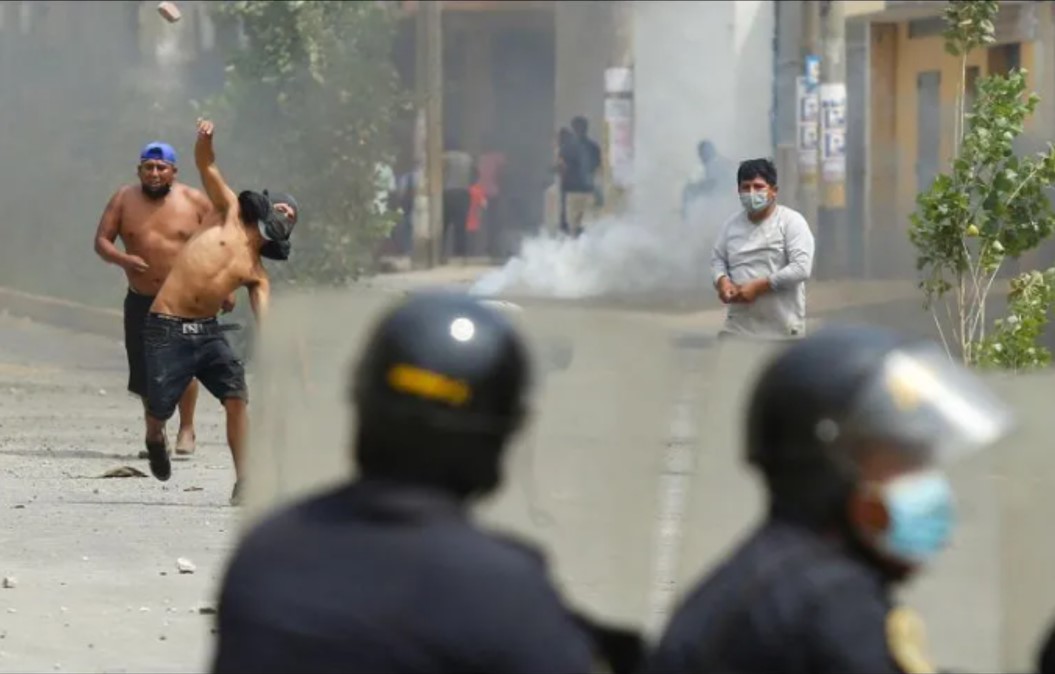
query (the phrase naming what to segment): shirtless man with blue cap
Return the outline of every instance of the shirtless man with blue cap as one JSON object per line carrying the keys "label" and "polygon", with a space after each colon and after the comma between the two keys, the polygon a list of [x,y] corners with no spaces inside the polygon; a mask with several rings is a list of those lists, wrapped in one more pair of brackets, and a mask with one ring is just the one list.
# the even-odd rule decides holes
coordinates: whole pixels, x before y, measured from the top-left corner
{"label": "shirtless man with blue cap", "polygon": [[[152,141],[141,149],[137,171],[139,183],[123,185],[111,197],[99,222],[94,241],[95,252],[105,261],[123,268],[127,279],[128,288],[124,302],[124,322],[125,344],[129,370],[128,390],[143,401],[145,410],[147,389],[143,339],[143,326],[150,307],[185,243],[200,230],[213,223],[212,206],[208,197],[201,191],[177,181],[177,153],[171,145]],[[175,448],[178,455],[191,455],[195,449],[194,413],[198,394],[198,383],[192,379],[179,401],[179,431]],[[233,309],[233,295],[225,308]],[[147,458],[147,452],[140,452],[140,458]],[[123,250],[115,244],[120,239]]]}

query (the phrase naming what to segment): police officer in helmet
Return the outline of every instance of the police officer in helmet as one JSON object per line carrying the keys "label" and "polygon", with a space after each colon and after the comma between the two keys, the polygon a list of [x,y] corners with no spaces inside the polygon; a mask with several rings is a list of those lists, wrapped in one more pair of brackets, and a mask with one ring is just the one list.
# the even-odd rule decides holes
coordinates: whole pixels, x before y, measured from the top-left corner
{"label": "police officer in helmet", "polygon": [[840,327],[824,330],[780,352],[763,371],[751,396],[746,421],[747,461],[762,477],[769,499],[767,517],[747,539],[683,601],[646,666],[650,672],[800,672],[841,674],[932,671],[919,638],[920,624],[914,614],[895,604],[891,590],[928,565],[947,543],[954,528],[953,490],[942,468],[948,460],[993,443],[1007,431],[1010,416],[978,380],[930,342],[916,342],[878,328]]}
{"label": "police officer in helmet", "polygon": [[472,525],[466,506],[500,486],[503,452],[526,417],[532,372],[526,347],[509,321],[499,312],[463,295],[421,294],[402,301],[383,318],[369,338],[354,373],[351,395],[357,413],[353,444],[359,479],[277,512],[251,531],[235,554],[224,579],[218,612],[219,630],[213,672],[586,672],[592,667],[591,639],[562,603],[550,581],[542,557],[516,543],[483,532]]}

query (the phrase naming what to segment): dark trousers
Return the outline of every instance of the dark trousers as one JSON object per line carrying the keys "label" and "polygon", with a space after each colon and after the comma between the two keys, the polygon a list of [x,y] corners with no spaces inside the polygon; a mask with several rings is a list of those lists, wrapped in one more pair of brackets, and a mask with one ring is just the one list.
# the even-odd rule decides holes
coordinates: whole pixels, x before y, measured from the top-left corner
{"label": "dark trousers", "polygon": [[488,202],[484,220],[485,222],[483,230],[485,245],[484,253],[493,258],[498,258],[501,254],[503,229],[505,225],[504,211],[505,205],[504,198],[500,195],[488,196]]}
{"label": "dark trousers", "polygon": [[467,250],[466,224],[470,206],[470,197],[468,189],[445,189],[443,197],[444,248],[446,258],[446,251],[450,250],[452,255],[459,257],[466,257]]}

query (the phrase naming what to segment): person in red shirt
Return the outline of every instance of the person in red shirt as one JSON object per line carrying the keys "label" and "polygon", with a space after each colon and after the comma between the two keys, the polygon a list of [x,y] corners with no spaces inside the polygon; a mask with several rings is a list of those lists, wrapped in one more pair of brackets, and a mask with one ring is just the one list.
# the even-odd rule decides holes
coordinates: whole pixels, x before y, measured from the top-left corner
{"label": "person in red shirt", "polygon": [[481,231],[484,213],[488,206],[488,197],[486,189],[477,171],[473,170],[475,179],[469,189],[469,199],[470,203],[465,227],[469,241],[470,251],[474,254],[481,254],[484,250],[484,240],[488,233],[486,228]]}

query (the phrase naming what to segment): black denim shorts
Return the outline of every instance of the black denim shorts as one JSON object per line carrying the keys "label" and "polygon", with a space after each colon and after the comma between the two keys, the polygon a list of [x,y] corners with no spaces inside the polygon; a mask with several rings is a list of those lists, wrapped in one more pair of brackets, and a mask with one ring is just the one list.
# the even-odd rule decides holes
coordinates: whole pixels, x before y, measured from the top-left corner
{"label": "black denim shorts", "polygon": [[154,300],[154,296],[143,295],[129,289],[124,300],[124,339],[129,372],[127,390],[141,398],[147,395],[147,379],[143,339],[143,330],[145,321]]}
{"label": "black denim shorts", "polygon": [[214,318],[204,319],[188,319],[152,313],[145,318],[143,337],[147,375],[147,410],[155,419],[166,420],[172,417],[182,395],[193,378],[197,378],[213,396],[222,401],[232,398],[247,400],[244,365],[235,355],[224,335],[221,324]]}

